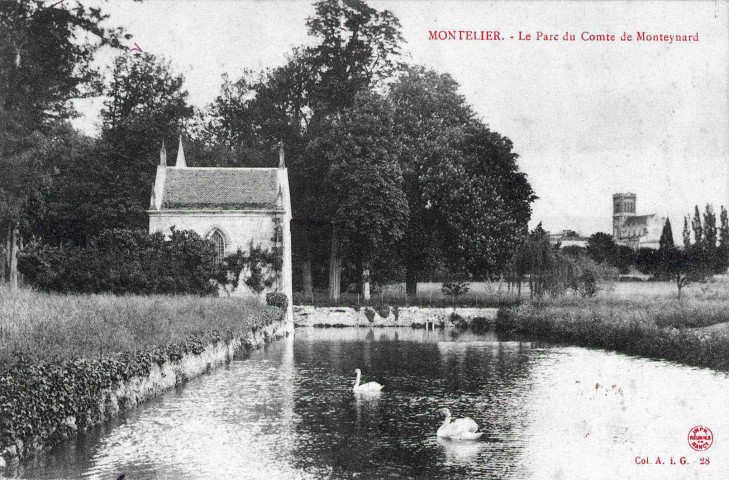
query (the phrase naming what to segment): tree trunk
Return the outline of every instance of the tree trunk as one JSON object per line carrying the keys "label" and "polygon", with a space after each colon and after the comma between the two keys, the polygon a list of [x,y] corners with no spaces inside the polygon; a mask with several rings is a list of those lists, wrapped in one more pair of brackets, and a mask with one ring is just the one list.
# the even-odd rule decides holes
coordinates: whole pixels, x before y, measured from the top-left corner
{"label": "tree trunk", "polygon": [[681,291],[683,286],[680,272],[676,277],[677,282],[678,294],[678,299],[680,302],[681,298]]}
{"label": "tree trunk", "polygon": [[302,277],[303,291],[305,298],[312,299],[313,295],[312,266],[312,251],[310,226],[307,222],[302,225],[302,235],[301,237],[303,250]]}
{"label": "tree trunk", "polygon": [[18,285],[18,272],[17,268],[18,248],[18,240],[19,232],[17,226],[12,227],[11,243],[10,247],[9,276],[9,282],[11,290],[17,289]]}
{"label": "tree trunk", "polygon": [[369,264],[365,262],[362,267],[362,291],[363,301],[368,302],[370,299],[370,273]]}
{"label": "tree trunk", "polygon": [[331,250],[329,270],[329,299],[335,302],[339,301],[340,295],[341,271],[341,266],[342,262],[339,251],[338,233],[336,227],[333,227],[331,241]]}
{"label": "tree trunk", "polygon": [[414,266],[410,265],[406,267],[406,295],[415,299],[417,296],[417,270]]}
{"label": "tree trunk", "polygon": [[303,291],[305,298],[310,299],[313,295],[312,270],[312,261],[310,255],[308,252],[306,258],[304,258],[302,266],[303,282]]}
{"label": "tree trunk", "polygon": [[7,229],[6,236],[5,255],[3,259],[3,280],[9,283],[10,277],[10,266],[11,252],[12,232],[13,230],[12,223],[9,223]]}

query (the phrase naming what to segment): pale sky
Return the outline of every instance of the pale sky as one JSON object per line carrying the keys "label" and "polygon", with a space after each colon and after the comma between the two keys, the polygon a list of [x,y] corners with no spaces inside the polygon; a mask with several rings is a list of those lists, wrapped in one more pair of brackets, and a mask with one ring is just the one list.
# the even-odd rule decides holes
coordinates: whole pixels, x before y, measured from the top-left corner
{"label": "pale sky", "polygon": [[[620,2],[408,1],[369,1],[373,7],[390,9],[402,23],[407,59],[450,74],[460,83],[462,92],[488,126],[513,140],[520,164],[540,199],[534,204],[532,226],[542,220],[547,230],[575,229],[586,235],[599,231],[611,232],[612,193],[628,191],[637,193],[637,212],[670,215],[678,242],[684,214],[692,212],[694,204],[726,205],[729,201],[729,2],[640,1]],[[310,1],[207,1],[116,0],[102,5],[113,23],[125,26],[142,49],[171,60],[174,70],[184,74],[192,105],[203,107],[218,94],[223,72],[237,79],[245,69],[257,70],[282,64],[291,47],[309,42],[304,21],[314,12]],[[699,34],[699,42],[686,43],[648,42],[580,42],[581,32],[621,36],[624,31],[634,36],[639,30],[652,34]],[[504,41],[428,41],[428,30],[499,30]],[[85,116],[75,123],[92,134],[100,106],[100,100],[78,104]],[[519,31],[534,36],[538,32],[576,35],[577,41],[517,41]],[[110,64],[112,53],[100,55],[101,64]]]}

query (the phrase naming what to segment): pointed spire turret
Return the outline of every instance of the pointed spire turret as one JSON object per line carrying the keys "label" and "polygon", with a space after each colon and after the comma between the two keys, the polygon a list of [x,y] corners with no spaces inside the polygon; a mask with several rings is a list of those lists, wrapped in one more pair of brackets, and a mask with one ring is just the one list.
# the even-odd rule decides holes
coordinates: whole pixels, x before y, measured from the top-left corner
{"label": "pointed spire turret", "polygon": [[164,140],[163,140],[160,152],[160,161],[159,165],[163,166],[167,166],[167,155]]}
{"label": "pointed spire turret", "polygon": [[283,142],[281,139],[279,142],[279,168],[284,170],[285,166],[285,158]]}
{"label": "pointed spire turret", "polygon": [[185,158],[181,134],[179,138],[179,143],[175,168],[187,168]]}

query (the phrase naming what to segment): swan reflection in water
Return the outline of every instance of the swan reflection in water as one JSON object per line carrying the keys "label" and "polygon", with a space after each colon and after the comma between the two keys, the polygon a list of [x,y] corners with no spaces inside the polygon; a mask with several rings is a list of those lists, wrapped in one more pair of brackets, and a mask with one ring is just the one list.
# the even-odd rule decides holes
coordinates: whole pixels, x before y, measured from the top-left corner
{"label": "swan reflection in water", "polygon": [[373,419],[376,423],[376,419],[380,417],[381,414],[380,409],[380,391],[354,391],[356,414],[356,425],[358,429],[361,427],[363,413],[368,418]]}
{"label": "swan reflection in water", "polygon": [[461,465],[471,465],[474,461],[478,460],[480,454],[486,445],[484,442],[467,442],[441,437],[437,437],[437,443],[444,452],[446,462]]}

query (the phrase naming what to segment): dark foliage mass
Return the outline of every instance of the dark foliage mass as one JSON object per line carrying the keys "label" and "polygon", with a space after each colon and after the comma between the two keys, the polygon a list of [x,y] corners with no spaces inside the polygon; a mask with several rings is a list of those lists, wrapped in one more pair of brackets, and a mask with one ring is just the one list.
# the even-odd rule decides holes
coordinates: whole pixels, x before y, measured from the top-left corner
{"label": "dark foliage mass", "polygon": [[606,261],[599,263],[595,261],[581,248],[572,248],[561,252],[557,246],[550,243],[548,234],[539,223],[516,250],[509,265],[508,274],[509,281],[516,284],[519,297],[521,293],[521,284],[525,275],[528,279],[531,298],[541,298],[546,296],[557,297],[569,292],[585,297],[594,297],[603,284],[612,282],[618,277],[618,271]]}
{"label": "dark foliage mass", "polygon": [[288,308],[289,303],[289,299],[285,293],[277,292],[271,292],[266,295],[266,301],[267,305],[274,306],[284,309],[284,310]]}
{"label": "dark foliage mass", "polygon": [[31,245],[21,257],[19,269],[28,283],[42,290],[70,293],[89,293],[110,292],[118,294],[187,294],[208,295],[217,293],[217,284],[212,281],[217,275],[214,245],[193,232],[172,230],[168,240],[163,233],[148,234],[142,230],[126,230],[116,229],[106,231],[85,247],[69,245],[58,247]]}

